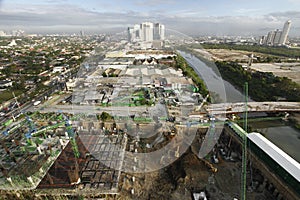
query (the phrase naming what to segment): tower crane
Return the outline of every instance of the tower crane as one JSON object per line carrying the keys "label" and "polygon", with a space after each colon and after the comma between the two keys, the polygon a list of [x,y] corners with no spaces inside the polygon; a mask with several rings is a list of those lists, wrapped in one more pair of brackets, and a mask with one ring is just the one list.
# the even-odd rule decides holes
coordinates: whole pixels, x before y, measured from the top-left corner
{"label": "tower crane", "polygon": [[70,137],[70,142],[72,146],[73,151],[76,158],[79,158],[80,155],[76,141],[76,136],[73,128],[68,117],[61,112],[60,111],[61,115],[59,116],[59,120],[60,119],[64,121],[65,121],[66,132],[67,132],[69,139]]}
{"label": "tower crane", "polygon": [[35,125],[33,121],[30,117],[31,116],[29,116],[25,113],[24,113],[26,117],[25,116],[26,123],[29,129],[27,133],[25,133],[25,135],[26,139],[30,139],[32,137],[32,133],[36,132],[37,130]]}
{"label": "tower crane", "polygon": [[[241,184],[241,198],[242,200],[246,200],[246,187],[247,169],[247,135],[244,135],[243,133],[242,140],[242,165]],[[244,88],[245,96],[245,102],[244,121],[244,129],[247,134],[248,124],[248,86],[248,82],[245,82]]]}

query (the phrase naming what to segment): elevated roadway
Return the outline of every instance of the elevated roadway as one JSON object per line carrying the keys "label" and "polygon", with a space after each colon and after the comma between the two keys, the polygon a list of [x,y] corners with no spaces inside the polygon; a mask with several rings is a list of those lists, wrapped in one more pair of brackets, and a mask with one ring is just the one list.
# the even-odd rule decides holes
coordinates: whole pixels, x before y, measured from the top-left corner
{"label": "elevated roadway", "polygon": [[[300,112],[300,102],[248,102],[247,105],[247,111],[250,112]],[[212,104],[207,106],[206,109],[209,113],[217,115],[220,114],[233,114],[240,113],[244,112],[246,108],[244,102],[239,102],[241,103],[228,103]]]}

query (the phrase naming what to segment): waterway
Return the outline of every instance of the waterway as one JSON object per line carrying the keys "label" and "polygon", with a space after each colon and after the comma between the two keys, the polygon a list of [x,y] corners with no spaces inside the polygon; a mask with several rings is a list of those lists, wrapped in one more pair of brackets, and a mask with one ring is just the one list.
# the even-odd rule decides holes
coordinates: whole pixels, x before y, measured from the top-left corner
{"label": "waterway", "polygon": [[300,140],[300,131],[290,126],[286,125],[284,121],[280,120],[272,120],[270,121],[264,121],[250,122],[249,125],[252,129],[253,131],[258,132],[262,134],[267,138],[297,161],[300,163],[300,156],[299,152]]}
{"label": "waterway", "polygon": [[[220,97],[218,102],[216,103],[225,102],[244,102],[245,98],[242,92],[236,89],[233,85],[226,81],[222,79],[222,78],[215,64],[211,63],[209,64],[210,66],[203,62],[195,56],[192,54],[183,51],[179,51],[179,52],[186,60],[189,64],[197,73],[204,81],[207,87],[211,94],[216,93]],[[249,99],[247,100],[251,101],[253,100]]]}
{"label": "waterway", "polygon": [[[288,125],[283,121],[279,119],[277,120],[262,120],[260,121],[250,122],[249,124],[253,131],[260,132],[268,139],[292,157],[300,163],[300,156],[299,152],[300,140],[300,131]],[[187,52],[179,51],[180,54],[186,59],[189,64],[205,82],[210,92],[218,94],[221,99],[221,102],[244,102],[245,100],[243,93],[235,88],[232,84],[222,79],[219,72],[214,64],[207,64],[203,62],[195,56]],[[255,116],[258,117],[264,117],[267,114],[260,114]],[[255,117],[254,115],[248,115],[251,117]],[[249,101],[253,101],[250,98]]]}

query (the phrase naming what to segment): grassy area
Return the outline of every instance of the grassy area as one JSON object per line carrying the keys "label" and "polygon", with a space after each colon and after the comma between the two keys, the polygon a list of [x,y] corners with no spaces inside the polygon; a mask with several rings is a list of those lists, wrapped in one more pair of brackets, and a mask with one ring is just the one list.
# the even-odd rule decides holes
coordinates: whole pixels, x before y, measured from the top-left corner
{"label": "grassy area", "polygon": [[136,122],[152,122],[153,121],[152,118],[140,117],[135,117],[134,120]]}
{"label": "grassy area", "polygon": [[[9,100],[13,98],[13,96],[12,91],[8,90],[6,90],[0,93],[0,103],[2,103]],[[13,91],[16,97],[17,96],[18,96],[22,94],[24,92],[20,90],[13,90]]]}
{"label": "grassy area", "polygon": [[194,45],[195,44],[191,45],[192,48],[196,48],[215,49],[219,49],[240,50],[244,51],[261,53],[270,55],[279,56],[290,58],[299,59],[300,57],[300,49],[291,48],[281,47],[264,46],[252,45],[245,45],[225,44],[202,44],[200,45],[196,44]]}

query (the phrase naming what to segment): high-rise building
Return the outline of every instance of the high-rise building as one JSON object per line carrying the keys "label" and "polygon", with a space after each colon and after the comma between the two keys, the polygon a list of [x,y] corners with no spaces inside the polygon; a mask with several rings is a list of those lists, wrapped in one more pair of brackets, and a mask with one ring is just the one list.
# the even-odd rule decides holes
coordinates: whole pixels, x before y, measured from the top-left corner
{"label": "high-rise building", "polygon": [[160,40],[164,40],[165,38],[165,26],[161,24],[160,27]]}
{"label": "high-rise building", "polygon": [[159,23],[155,23],[154,26],[154,38],[152,39],[157,40],[164,40],[165,34],[165,26]]}
{"label": "high-rise building", "polygon": [[165,26],[159,23],[152,24],[154,23],[151,22],[144,22],[139,25],[137,24],[133,26],[135,27],[128,27],[128,41],[135,42],[139,41],[142,42],[151,42],[154,40],[164,40],[165,38]]}
{"label": "high-rise building", "polygon": [[270,31],[267,36],[268,37],[261,38],[260,42],[261,44],[270,45],[274,46],[273,45],[277,46],[284,45],[286,44],[288,35],[291,25],[291,20],[289,20],[285,22],[284,26],[282,31],[278,29],[274,31]]}
{"label": "high-rise building", "polygon": [[134,37],[137,39],[141,39],[141,36],[140,25],[136,24],[135,26],[134,24],[133,31]]}
{"label": "high-rise building", "polygon": [[136,24],[136,25],[133,26],[135,27],[128,27],[128,41],[131,42],[135,42],[140,40],[141,38],[141,32],[140,25]]}
{"label": "high-rise building", "polygon": [[273,45],[281,45],[280,42],[281,34],[282,36],[282,30],[281,32],[278,28],[275,32],[273,43]]}
{"label": "high-rise building", "polygon": [[266,42],[266,36],[262,36],[259,40],[259,44],[262,45],[264,45]]}
{"label": "high-rise building", "polygon": [[81,37],[85,36],[85,34],[83,30],[80,31],[80,35]]}
{"label": "high-rise building", "polygon": [[141,29],[141,37],[142,41],[150,42],[153,41],[154,29],[153,23],[149,22],[144,22],[140,25]]}
{"label": "high-rise building", "polygon": [[274,31],[270,31],[267,36],[266,40],[266,44],[269,45],[273,45],[274,38],[275,36],[275,32]]}
{"label": "high-rise building", "polygon": [[289,20],[285,22],[282,32],[279,42],[279,44],[284,45],[285,45],[285,44],[287,40],[288,35],[291,25],[291,20]]}
{"label": "high-rise building", "polygon": [[160,27],[159,26],[160,24],[159,23],[155,23],[154,26],[154,28],[153,33],[154,31],[153,38],[155,40],[159,40],[160,39],[159,30]]}

